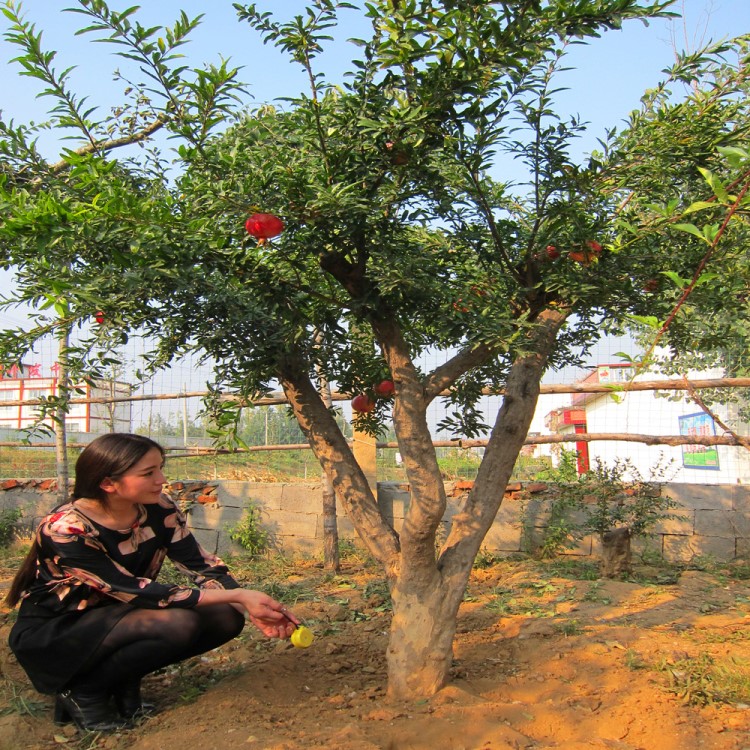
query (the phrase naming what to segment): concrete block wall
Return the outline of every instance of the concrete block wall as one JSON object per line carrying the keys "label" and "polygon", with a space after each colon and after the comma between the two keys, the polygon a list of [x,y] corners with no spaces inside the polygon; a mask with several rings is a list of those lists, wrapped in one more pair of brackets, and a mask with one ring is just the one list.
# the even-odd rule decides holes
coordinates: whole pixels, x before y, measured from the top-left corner
{"label": "concrete block wall", "polygon": [[37,520],[49,512],[58,504],[56,496],[56,480],[50,479],[39,480],[35,479],[7,479],[0,481],[0,513],[17,509],[21,511],[21,525],[30,528],[36,525]]}
{"label": "concrete block wall", "polygon": [[[322,525],[321,508],[322,488],[320,483],[296,484],[258,483],[235,481],[212,482],[216,488],[213,502],[192,502],[185,507],[190,525],[199,541],[207,550],[221,554],[236,548],[229,536],[229,529],[241,521],[248,507],[257,507],[263,529],[268,532],[273,546],[279,550],[313,553],[322,547]],[[346,521],[339,526],[339,536],[345,536]]]}
{"label": "concrete block wall", "polygon": [[[319,482],[300,484],[257,483],[237,481],[191,482],[172,482],[166,490],[182,507],[197,538],[206,549],[221,554],[238,549],[229,536],[229,529],[242,520],[248,506],[257,508],[261,523],[276,549],[288,553],[321,554],[323,547],[322,488]],[[649,548],[671,561],[685,563],[699,557],[710,557],[722,561],[750,557],[750,485],[721,485],[669,484],[663,489],[678,505],[670,517],[656,527],[653,537],[635,542],[636,549]],[[542,483],[509,484],[498,514],[481,547],[489,552],[500,553],[524,552],[543,538],[554,489]],[[6,480],[0,483],[0,509],[19,508],[22,513],[22,523],[30,528],[57,503],[54,480]],[[409,484],[382,481],[378,486],[378,501],[381,511],[398,532],[401,528],[410,500]],[[468,480],[445,484],[449,502],[443,521],[443,533],[448,534],[452,517],[459,511],[472,485]],[[587,536],[568,555],[599,555],[599,539]],[[341,513],[338,520],[339,538],[355,540],[357,534],[351,522]]]}

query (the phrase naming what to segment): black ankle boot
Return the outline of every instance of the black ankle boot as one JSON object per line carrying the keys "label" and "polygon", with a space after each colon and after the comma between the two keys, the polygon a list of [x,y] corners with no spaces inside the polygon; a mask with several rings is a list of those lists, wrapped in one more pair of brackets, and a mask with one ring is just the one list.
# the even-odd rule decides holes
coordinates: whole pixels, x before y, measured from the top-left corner
{"label": "black ankle boot", "polygon": [[140,688],[140,679],[126,683],[113,693],[116,706],[120,715],[126,719],[130,719],[146,717],[155,713],[155,704],[142,702]]}
{"label": "black ankle boot", "polygon": [[113,712],[109,705],[108,698],[102,695],[86,696],[71,690],[67,690],[57,694],[54,712],[54,720],[58,725],[73,721],[78,728],[85,731],[110,732],[124,728],[127,724]]}

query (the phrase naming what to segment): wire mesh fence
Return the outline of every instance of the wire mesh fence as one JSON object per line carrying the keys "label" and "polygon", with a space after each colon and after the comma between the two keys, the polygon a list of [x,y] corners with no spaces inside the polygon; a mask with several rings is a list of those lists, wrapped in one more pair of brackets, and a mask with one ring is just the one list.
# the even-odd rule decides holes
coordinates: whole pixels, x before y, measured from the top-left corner
{"label": "wire mesh fence", "polygon": [[[621,391],[614,394],[596,390],[584,392],[589,400],[585,405],[570,403],[583,392],[542,394],[535,418],[541,429],[529,431],[527,443],[517,461],[513,479],[518,481],[549,478],[566,456],[573,455],[579,474],[595,464],[628,458],[645,476],[652,470],[666,471],[672,481],[699,483],[746,483],[750,481],[750,457],[747,425],[732,415],[733,407],[725,405],[703,412],[684,394],[684,385],[677,383],[671,391],[663,380],[658,390]],[[127,429],[150,436],[167,449],[169,475],[173,479],[227,479],[264,482],[297,482],[320,478],[321,469],[286,406],[274,404],[244,408],[239,434],[244,445],[236,450],[216,449],[208,427],[199,420],[188,421],[165,418],[146,424],[131,424]],[[40,478],[56,476],[56,446],[48,435],[29,440],[26,432],[5,427],[0,430],[0,478]],[[439,464],[446,480],[475,479],[488,439],[436,434],[434,440]],[[377,441],[377,477],[383,481],[406,481],[406,474],[393,432]],[[72,466],[81,449],[99,433],[67,432],[68,463]],[[354,430],[349,402],[341,400],[339,420],[344,434],[351,438]],[[487,396],[487,412],[491,418],[502,403],[502,395]],[[730,388],[739,401],[746,399],[747,385]],[[185,395],[182,400],[197,400],[197,395]],[[559,385],[556,390],[574,387]]]}
{"label": "wire mesh fence", "polygon": [[[672,481],[700,483],[750,483],[748,424],[742,417],[750,380],[720,378],[721,372],[701,373],[689,380],[654,381],[636,372],[618,354],[634,350],[631,340],[621,337],[606,340],[592,355],[592,364],[585,368],[571,368],[549,375],[544,384],[525,447],[516,463],[515,480],[543,478],[560,465],[561,456],[574,454],[579,473],[596,463],[628,458],[646,475],[652,467],[669,465]],[[203,398],[212,382],[212,367],[197,356],[188,357],[145,381],[136,380],[139,362],[149,350],[148,342],[133,336],[110,383],[102,383],[98,391],[72,399],[77,412],[67,419],[68,459],[71,467],[82,447],[98,433],[116,430],[138,432],[159,441],[168,451],[168,476],[175,479],[229,479],[278,482],[306,481],[321,476],[319,466],[280,392],[243,410],[238,433],[247,449],[232,454],[215,450],[210,425],[203,412]],[[0,382],[0,478],[55,477],[55,446],[49,434],[22,445],[35,418],[34,397],[44,397],[42,384],[54,389],[55,350],[53,341],[42,345],[16,373],[5,371]],[[474,479],[480,466],[486,438],[475,440],[439,431],[449,406],[440,397],[430,405],[427,417],[437,449],[439,463],[446,479]],[[377,466],[378,480],[405,481],[406,477],[392,429],[387,426],[378,443]],[[352,438],[352,410],[347,396],[334,394],[334,404],[343,433]],[[502,394],[486,393],[479,404],[488,432],[502,404]],[[448,357],[448,353],[434,353],[423,369],[433,369]],[[720,402],[708,407],[700,395],[721,393]]]}

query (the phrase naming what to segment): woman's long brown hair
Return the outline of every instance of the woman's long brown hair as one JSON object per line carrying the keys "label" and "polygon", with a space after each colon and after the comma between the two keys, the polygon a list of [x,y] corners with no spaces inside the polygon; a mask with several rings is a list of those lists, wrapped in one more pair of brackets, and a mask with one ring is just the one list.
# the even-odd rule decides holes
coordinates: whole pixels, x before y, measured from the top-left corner
{"label": "woman's long brown hair", "polygon": [[[72,496],[73,500],[84,497],[98,500],[103,504],[106,500],[106,494],[101,488],[101,484],[106,478],[117,479],[141,459],[150,450],[156,447],[164,456],[164,451],[159,444],[147,437],[128,433],[110,433],[99,437],[92,441],[80,454],[75,465],[75,481]],[[39,559],[39,530],[37,529],[31,548],[16,574],[4,600],[5,605],[12,608],[19,602],[24,591],[31,585],[35,578]]]}

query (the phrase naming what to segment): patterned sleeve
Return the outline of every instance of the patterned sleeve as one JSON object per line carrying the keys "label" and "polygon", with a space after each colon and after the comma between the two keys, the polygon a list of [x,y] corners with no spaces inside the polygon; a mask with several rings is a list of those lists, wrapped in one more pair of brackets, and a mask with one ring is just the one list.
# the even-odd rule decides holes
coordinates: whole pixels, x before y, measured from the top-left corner
{"label": "patterned sleeve", "polygon": [[77,609],[85,608],[103,597],[110,597],[140,607],[155,609],[167,607],[195,607],[201,594],[196,588],[159,583],[147,577],[136,577],[109,555],[96,530],[84,517],[69,507],[46,518],[39,530],[38,538],[42,552],[41,563],[46,569],[47,591],[61,602],[77,602]]}
{"label": "patterned sleeve", "polygon": [[170,498],[163,495],[158,507],[164,512],[163,522],[166,529],[171,535],[167,549],[167,555],[176,568],[201,588],[214,588],[233,589],[241,587],[230,574],[227,566],[219,557],[206,551],[198,542],[188,527],[185,515]]}

